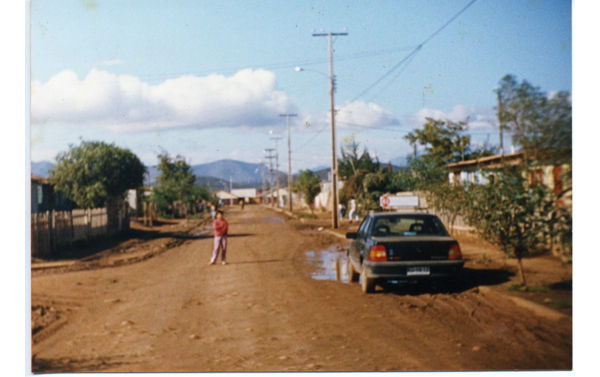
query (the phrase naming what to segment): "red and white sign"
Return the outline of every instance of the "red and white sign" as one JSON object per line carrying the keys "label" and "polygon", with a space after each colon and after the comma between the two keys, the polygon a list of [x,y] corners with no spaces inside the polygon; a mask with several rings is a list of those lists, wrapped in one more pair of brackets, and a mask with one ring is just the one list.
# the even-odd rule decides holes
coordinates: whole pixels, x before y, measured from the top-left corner
{"label": "red and white sign", "polygon": [[385,208],[386,207],[390,204],[390,200],[389,197],[385,196],[384,196],[380,198],[380,202],[381,206]]}
{"label": "red and white sign", "polygon": [[383,208],[388,208],[393,207],[391,208],[408,207],[419,207],[419,200],[418,196],[381,196],[380,199],[380,206]]}

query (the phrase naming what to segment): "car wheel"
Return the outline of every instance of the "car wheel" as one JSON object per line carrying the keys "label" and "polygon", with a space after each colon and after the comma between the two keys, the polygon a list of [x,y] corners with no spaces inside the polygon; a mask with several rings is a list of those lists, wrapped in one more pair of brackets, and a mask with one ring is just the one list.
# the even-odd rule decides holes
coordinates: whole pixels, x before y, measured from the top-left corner
{"label": "car wheel", "polygon": [[358,272],[356,272],[350,259],[348,259],[347,265],[349,280],[351,282],[358,282],[360,276]]}
{"label": "car wheel", "polygon": [[365,293],[370,293],[374,292],[375,284],[375,280],[376,279],[367,277],[366,272],[366,268],[363,266],[362,270],[360,275],[362,292]]}

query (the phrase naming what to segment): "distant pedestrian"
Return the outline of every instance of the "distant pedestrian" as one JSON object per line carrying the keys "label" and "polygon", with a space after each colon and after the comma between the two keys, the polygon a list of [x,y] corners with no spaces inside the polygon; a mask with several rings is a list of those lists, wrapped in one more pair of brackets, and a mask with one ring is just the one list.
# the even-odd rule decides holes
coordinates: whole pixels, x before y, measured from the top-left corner
{"label": "distant pedestrian", "polygon": [[227,240],[228,228],[228,224],[224,217],[223,212],[219,210],[216,215],[216,219],[213,221],[214,237],[214,246],[211,259],[209,265],[215,264],[218,258],[219,250],[221,251],[221,259],[223,265],[227,264],[226,259]]}
{"label": "distant pedestrian", "polygon": [[240,205],[242,210],[244,209],[245,203],[245,198],[241,198],[239,199],[240,201]]}
{"label": "distant pedestrian", "polygon": [[343,219],[343,212],[345,208],[345,206],[341,203],[339,203],[338,206],[339,215],[339,219]]}
{"label": "distant pedestrian", "polygon": [[359,219],[359,218],[357,214],[357,206],[354,197],[351,197],[351,199],[349,203],[350,208],[349,211],[349,219],[351,224],[352,222],[352,221],[353,215],[358,223]]}
{"label": "distant pedestrian", "polygon": [[216,214],[217,212],[216,207],[213,203],[210,208],[211,208],[211,216],[213,220],[215,220]]}

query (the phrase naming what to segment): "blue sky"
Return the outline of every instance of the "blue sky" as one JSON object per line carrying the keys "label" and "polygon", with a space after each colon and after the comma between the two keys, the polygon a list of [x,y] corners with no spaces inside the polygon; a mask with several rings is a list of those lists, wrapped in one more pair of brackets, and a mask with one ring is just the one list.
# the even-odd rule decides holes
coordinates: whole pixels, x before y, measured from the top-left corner
{"label": "blue sky", "polygon": [[[498,144],[495,115],[496,97],[493,90],[503,76],[510,73],[549,92],[572,89],[571,1],[528,0],[502,1],[478,0],[425,45],[408,61],[369,91],[365,91],[471,1],[323,1],[169,1],[33,0],[31,16],[31,161],[53,160],[57,153],[82,140],[103,140],[134,151],[146,165],[156,165],[156,154],[164,150],[197,164],[228,158],[256,163],[264,157],[263,148],[274,147],[268,131],[285,136],[285,119],[278,114],[292,112],[299,114],[292,121],[292,161],[294,170],[330,164],[329,94],[327,38],[313,37],[311,31],[340,32],[347,28],[348,35],[334,38],[334,67],[337,83],[336,100],[338,149],[341,141],[353,137],[385,162],[412,152],[403,135],[422,125],[425,115],[462,121],[469,115],[470,130],[476,143]],[[287,165],[286,142],[280,142],[281,163]],[[296,72],[295,66],[302,66],[306,71]]]}

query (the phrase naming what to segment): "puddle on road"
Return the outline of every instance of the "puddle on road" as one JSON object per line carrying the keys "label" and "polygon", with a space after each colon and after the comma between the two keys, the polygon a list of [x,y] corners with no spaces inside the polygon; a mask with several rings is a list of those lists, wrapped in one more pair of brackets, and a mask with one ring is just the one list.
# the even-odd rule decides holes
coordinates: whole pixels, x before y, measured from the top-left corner
{"label": "puddle on road", "polygon": [[286,220],[276,217],[270,217],[268,218],[263,220],[260,222],[275,223],[284,223],[285,221]]}
{"label": "puddle on road", "polygon": [[325,280],[340,281],[343,283],[348,283],[349,279],[347,271],[347,266],[348,260],[344,249],[338,249],[337,245],[329,248],[330,249],[314,252],[316,251],[310,251],[306,252],[307,262],[316,267],[318,269],[310,275],[314,280]]}
{"label": "puddle on road", "polygon": [[213,228],[212,225],[208,225],[201,231],[193,234],[194,237],[199,238],[204,235],[212,231]]}

